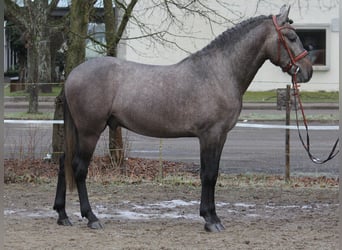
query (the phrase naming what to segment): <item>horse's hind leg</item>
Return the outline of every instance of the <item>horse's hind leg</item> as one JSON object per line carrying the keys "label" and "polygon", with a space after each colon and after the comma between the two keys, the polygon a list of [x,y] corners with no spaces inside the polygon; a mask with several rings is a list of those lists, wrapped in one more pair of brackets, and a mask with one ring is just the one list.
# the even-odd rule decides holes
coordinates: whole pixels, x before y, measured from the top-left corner
{"label": "horse's hind leg", "polygon": [[88,171],[89,164],[94,150],[99,136],[91,136],[85,137],[79,136],[79,149],[74,158],[72,163],[74,174],[75,179],[78,192],[80,203],[81,216],[88,218],[88,227],[95,229],[99,229],[103,228],[101,223],[92,211],[89,201],[88,196],[86,184],[86,179]]}
{"label": "horse's hind leg", "polygon": [[219,136],[205,136],[205,138],[200,138],[201,156],[201,178],[202,188],[200,208],[200,214],[205,220],[205,230],[211,232],[218,232],[224,230],[224,228],[219,218],[216,213],[215,202],[215,187],[218,175],[219,163],[223,147],[226,139],[226,135]]}
{"label": "horse's hind leg", "polygon": [[58,214],[58,218],[57,222],[59,225],[70,226],[72,225],[66,213],[65,209],[66,189],[65,173],[64,166],[65,155],[63,154],[60,158],[59,162],[60,166],[58,176],[57,188],[56,193],[55,200],[53,208]]}

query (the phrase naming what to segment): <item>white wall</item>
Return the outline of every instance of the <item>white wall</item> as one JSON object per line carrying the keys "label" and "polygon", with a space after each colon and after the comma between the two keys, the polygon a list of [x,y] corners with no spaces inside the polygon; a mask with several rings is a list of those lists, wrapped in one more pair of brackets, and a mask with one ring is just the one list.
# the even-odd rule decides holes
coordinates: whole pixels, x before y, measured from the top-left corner
{"label": "white wall", "polygon": [[[305,24],[310,25],[327,25],[330,32],[332,20],[338,18],[338,7],[330,8],[324,7],[339,1],[320,0],[322,1],[300,1],[296,0],[288,1],[280,1],[278,0],[270,1],[244,0],[236,1],[228,1],[235,5],[234,13],[240,14],[233,16],[232,13],[225,12],[213,3],[213,8],[220,10],[222,15],[229,17],[240,23],[239,15],[245,19],[253,16],[274,14],[278,14],[282,4],[291,4],[290,18],[292,18],[297,25]],[[179,16],[178,18],[183,20],[185,32],[181,31],[174,25],[170,31],[179,37],[165,36],[169,39],[185,50],[192,53],[202,48],[217,36],[233,25],[210,25],[206,21],[190,16],[185,17]],[[165,46],[151,42],[147,38],[127,41],[126,54],[126,59],[149,64],[170,64],[178,62],[189,54],[183,51],[176,46],[169,44]],[[338,91],[339,87],[338,78],[339,70],[339,32],[331,32],[329,43],[330,49],[329,69],[326,71],[314,71],[312,80],[308,83],[300,85],[303,90],[313,91],[315,90]],[[267,90],[285,87],[291,80],[289,76],[285,74],[278,68],[266,62],[259,72],[250,86],[249,90]],[[152,32],[158,30],[163,24],[162,20],[165,16],[165,12],[161,10],[146,14],[145,9],[152,1],[141,1],[135,14],[152,28]],[[127,33],[129,37],[136,37],[141,35],[139,28],[131,24],[128,28]]]}

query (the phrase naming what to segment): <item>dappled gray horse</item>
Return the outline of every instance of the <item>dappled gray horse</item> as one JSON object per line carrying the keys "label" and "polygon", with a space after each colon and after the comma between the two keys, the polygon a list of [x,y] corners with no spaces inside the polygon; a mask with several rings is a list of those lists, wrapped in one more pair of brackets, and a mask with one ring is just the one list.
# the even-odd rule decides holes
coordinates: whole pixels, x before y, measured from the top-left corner
{"label": "dappled gray horse", "polygon": [[312,75],[312,66],[299,38],[290,24],[288,18],[289,8],[283,6],[277,16],[261,16],[249,19],[226,31],[204,48],[174,65],[164,66],[147,65],[106,57],[90,60],[76,67],[70,74],[65,85],[65,112],[64,116],[65,128],[65,153],[61,158],[54,209],[59,213],[58,224],[71,225],[65,210],[66,185],[77,186],[82,217],[87,217],[89,228],[102,228],[101,223],[92,211],[88,198],[86,187],[86,178],[90,161],[99,137],[107,125],[114,129],[120,126],[142,135],[165,138],[186,137],[199,137],[201,166],[200,175],[202,186],[200,214],[205,220],[205,230],[210,231],[220,231],[224,229],[216,213],[214,196],[221,154],[228,133],[236,123],[242,107],[242,97],[258,70],[267,59],[301,82],[308,82]]}

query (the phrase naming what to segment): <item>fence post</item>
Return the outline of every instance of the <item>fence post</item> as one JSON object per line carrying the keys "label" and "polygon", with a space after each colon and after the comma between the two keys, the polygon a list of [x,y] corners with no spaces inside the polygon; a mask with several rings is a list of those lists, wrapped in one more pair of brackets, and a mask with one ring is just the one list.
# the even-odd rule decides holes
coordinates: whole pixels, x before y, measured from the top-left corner
{"label": "fence post", "polygon": [[[290,181],[290,129],[287,127],[285,133],[285,181],[288,182]],[[290,121],[291,103],[291,86],[289,85],[287,85],[286,90],[286,126],[289,126],[290,125]]]}

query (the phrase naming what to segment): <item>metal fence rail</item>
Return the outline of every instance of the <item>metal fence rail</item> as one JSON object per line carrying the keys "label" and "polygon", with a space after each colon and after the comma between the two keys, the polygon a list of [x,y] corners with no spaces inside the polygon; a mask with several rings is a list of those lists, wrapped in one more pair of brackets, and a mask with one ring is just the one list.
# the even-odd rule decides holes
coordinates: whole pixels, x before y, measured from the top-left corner
{"label": "metal fence rail", "polygon": [[[284,125],[266,124],[246,123],[238,123],[237,122],[236,127],[248,128],[279,129],[285,129],[296,130],[298,126],[292,125]],[[64,124],[63,120],[4,120],[5,125],[6,124],[46,124],[44,125],[51,124]],[[339,130],[339,126],[337,124],[336,126],[332,125],[330,126],[308,126],[309,130]],[[305,126],[299,126],[299,129],[304,130],[305,130]]]}

